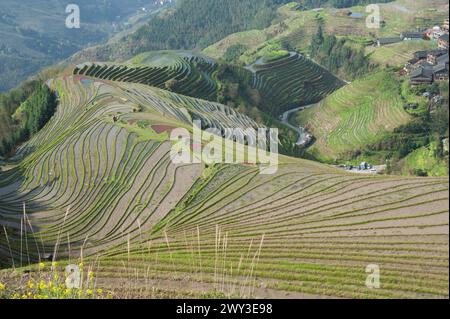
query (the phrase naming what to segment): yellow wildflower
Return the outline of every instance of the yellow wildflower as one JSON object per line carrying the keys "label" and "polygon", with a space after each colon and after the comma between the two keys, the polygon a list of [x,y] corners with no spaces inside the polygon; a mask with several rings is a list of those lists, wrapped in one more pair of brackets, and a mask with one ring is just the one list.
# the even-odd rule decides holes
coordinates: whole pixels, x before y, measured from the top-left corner
{"label": "yellow wildflower", "polygon": [[108,293],[106,297],[108,299],[112,299],[113,297],[114,296],[110,293]]}
{"label": "yellow wildflower", "polygon": [[6,286],[2,283],[0,281],[0,290],[5,290],[6,288]]}
{"label": "yellow wildflower", "polygon": [[41,289],[42,290],[47,288],[47,286],[45,282],[41,280],[39,284],[39,289]]}
{"label": "yellow wildflower", "polygon": [[27,284],[27,285],[29,289],[33,289],[34,288],[34,284],[32,280],[29,280]]}
{"label": "yellow wildflower", "polygon": [[86,292],[87,295],[93,295],[93,290],[89,289],[87,289]]}
{"label": "yellow wildflower", "polygon": [[88,273],[88,277],[89,281],[92,281],[94,278],[94,272],[93,271],[89,271]]}
{"label": "yellow wildflower", "polygon": [[39,264],[39,268],[43,269],[44,267],[45,269],[45,263],[41,262]]}
{"label": "yellow wildflower", "polygon": [[27,295],[22,295],[22,299],[28,299]]}
{"label": "yellow wildflower", "polygon": [[56,282],[59,278],[59,277],[58,273],[55,273],[54,276],[54,280],[56,280]]}
{"label": "yellow wildflower", "polygon": [[58,266],[58,262],[54,261],[56,262],[52,262],[52,267],[57,267]]}
{"label": "yellow wildflower", "polygon": [[101,295],[102,293],[103,295],[103,289],[97,289],[97,293]]}

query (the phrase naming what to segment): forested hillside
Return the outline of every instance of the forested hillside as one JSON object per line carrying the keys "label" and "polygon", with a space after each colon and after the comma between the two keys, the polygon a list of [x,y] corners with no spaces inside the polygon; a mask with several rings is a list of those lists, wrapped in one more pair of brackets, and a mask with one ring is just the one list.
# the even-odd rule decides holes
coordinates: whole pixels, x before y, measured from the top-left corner
{"label": "forested hillside", "polygon": [[361,76],[374,69],[375,65],[371,62],[369,57],[365,55],[364,46],[359,47],[359,48],[349,44],[347,39],[343,38],[338,39],[335,35],[324,35],[322,27],[319,26],[317,33],[312,40],[309,52],[311,57],[321,65],[328,69],[332,73],[337,74],[348,79],[354,79]]}
{"label": "forested hillside", "polygon": [[297,3],[299,10],[311,9],[323,6],[329,6],[344,7],[361,4],[383,2],[390,2],[386,0],[332,0],[320,1],[302,0],[298,1],[284,0],[181,0],[175,7],[162,12],[132,34],[122,38],[118,42],[85,50],[71,60],[76,63],[81,63],[87,60],[126,60],[137,54],[148,51],[157,50],[203,49],[231,34],[243,31],[263,29],[269,26],[276,20],[278,7],[291,2]]}
{"label": "forested hillside", "polygon": [[212,43],[221,39],[225,35],[248,29],[258,29],[266,27],[270,24],[275,15],[274,8],[278,5],[289,2],[289,0],[234,0],[222,1],[200,0],[186,0],[181,2],[180,6],[170,14],[159,16],[153,19],[145,26],[140,29],[128,39],[133,43],[137,43],[140,45],[135,49],[139,52],[152,50],[171,49],[191,49],[197,47],[204,47]]}
{"label": "forested hillside", "polygon": [[41,129],[53,115],[57,105],[57,100],[55,95],[45,84],[40,81],[25,82],[25,84],[5,95],[0,95],[0,156],[8,155],[17,145],[26,140]]}
{"label": "forested hillside", "polygon": [[[226,35],[245,30],[256,29],[261,29],[270,25],[276,14],[275,8],[280,5],[291,2],[290,0],[230,0],[226,1],[208,0],[184,0],[178,8],[172,14],[156,17],[129,38],[134,43],[139,43],[138,51],[142,51],[166,49],[191,49],[197,47],[203,48],[221,39]],[[320,1],[310,0],[300,0],[299,8],[309,9],[325,5],[341,8],[361,4],[377,2],[390,2],[386,0],[379,1],[367,0],[324,0]]]}

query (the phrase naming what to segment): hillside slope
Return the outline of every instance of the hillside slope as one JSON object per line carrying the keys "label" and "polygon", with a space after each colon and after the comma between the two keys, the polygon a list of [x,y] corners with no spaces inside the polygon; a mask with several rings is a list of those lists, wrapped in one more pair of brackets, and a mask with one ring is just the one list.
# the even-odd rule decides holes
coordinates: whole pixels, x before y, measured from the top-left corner
{"label": "hillside slope", "polygon": [[[66,7],[70,2],[61,0],[25,0],[21,1],[3,0],[0,4],[0,92],[10,90],[27,78],[38,72],[44,67],[51,65],[67,58],[86,47],[99,43],[103,43],[115,34],[150,20],[151,14],[162,7],[161,3],[149,0],[132,0],[125,2],[118,0],[96,1],[80,0],[75,3],[80,7],[81,19],[80,29],[70,29],[65,26],[65,20],[70,15],[65,13]],[[143,12],[141,7],[146,7],[147,11]]]}
{"label": "hillside slope", "polygon": [[262,97],[261,108],[272,115],[278,115],[292,108],[312,104],[318,102],[330,94],[344,85],[344,82],[323,68],[301,55],[292,51],[288,56],[276,60],[272,62],[266,63],[261,60],[246,68],[253,72],[253,86],[261,93]]}
{"label": "hillside slope", "polygon": [[239,87],[250,87],[257,90],[259,94],[256,102],[259,109],[275,117],[281,113],[291,108],[318,102],[334,91],[343,86],[344,82],[302,55],[292,52],[285,57],[267,63],[261,60],[245,68],[216,61],[203,55],[197,54],[187,51],[156,51],[158,52],[143,53],[124,63],[83,63],[74,68],[73,74],[90,76],[95,78],[123,82],[140,83],[172,91],[181,94],[217,102],[219,93],[224,84],[224,78],[219,78],[218,73],[225,69],[222,73],[229,72],[233,81],[237,82]]}
{"label": "hillside slope", "polygon": [[[448,230],[449,214],[448,179],[428,178],[370,177],[348,174],[318,163],[280,156],[278,173],[271,175],[261,175],[258,167],[248,164],[207,166],[203,163],[174,165],[169,158],[168,132],[177,127],[192,128],[192,112],[210,122],[237,127],[256,125],[252,121],[219,104],[193,99],[139,84],[98,80],[78,75],[58,78],[48,84],[58,92],[61,103],[56,114],[46,127],[20,149],[16,158],[16,166],[0,173],[0,222],[9,236],[0,236],[0,262],[11,265],[11,253],[19,267],[50,254],[64,266],[66,258],[79,259],[94,269],[101,287],[113,290],[119,296],[156,296],[150,286],[176,291],[176,295],[192,296],[192,290],[199,294],[215,291],[230,296],[303,297],[307,296],[396,298],[403,297],[448,297]],[[380,289],[367,289],[365,266],[376,263],[382,268],[382,285]],[[25,217],[28,226],[21,232]],[[33,272],[38,267],[25,267]]]}
{"label": "hillside slope", "polygon": [[[418,1],[411,0],[398,0],[379,5],[383,23],[379,29],[370,29],[366,27],[366,18],[368,14],[361,2],[348,1],[346,9],[338,9],[325,6],[320,10],[311,10],[307,7],[303,7],[294,2],[279,7],[276,13],[276,17],[271,25],[261,30],[249,30],[229,35],[204,49],[202,53],[217,59],[226,58],[232,51],[235,62],[246,64],[252,63],[259,58],[274,50],[286,49],[304,53],[308,52],[312,40],[316,34],[319,26],[323,28],[324,34],[331,34],[341,39],[347,39],[349,47],[364,50],[366,45],[380,37],[397,37],[404,31],[428,28],[431,25],[440,25],[448,15],[448,2],[444,0]],[[395,45],[392,51],[385,47],[375,48],[368,48],[367,53],[375,51],[373,62],[384,64],[389,62],[383,54],[393,57],[392,64],[405,60],[405,51],[418,44],[402,45],[397,50]],[[347,14],[350,12],[363,14],[363,18],[353,18]],[[428,43],[424,41],[420,47],[425,47]],[[320,2],[313,1],[318,7]],[[386,1],[373,1],[379,3]]]}
{"label": "hillside slope", "polygon": [[219,86],[215,77],[218,65],[212,60],[203,56],[181,51],[161,51],[163,52],[145,53],[135,57],[127,63],[123,64],[101,63],[85,63],[76,67],[73,72],[76,75],[85,75],[101,79],[111,80],[123,82],[140,83],[176,92],[183,95],[215,101],[217,97]]}
{"label": "hillside slope", "polygon": [[399,90],[398,80],[395,75],[382,71],[368,76],[352,83],[337,91],[312,108],[299,112],[296,117],[297,122],[312,132],[317,140],[309,150],[314,156],[323,161],[331,161],[348,157],[349,153],[357,150],[368,144],[377,142],[382,138],[384,133],[391,132],[396,128],[408,122],[411,118],[404,109]]}

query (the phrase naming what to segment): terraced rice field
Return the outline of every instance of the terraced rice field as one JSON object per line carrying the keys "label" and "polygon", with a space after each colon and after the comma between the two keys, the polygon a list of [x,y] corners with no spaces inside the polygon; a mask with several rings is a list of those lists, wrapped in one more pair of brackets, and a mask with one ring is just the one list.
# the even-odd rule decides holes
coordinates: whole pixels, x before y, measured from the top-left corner
{"label": "terraced rice field", "polygon": [[105,63],[87,63],[77,66],[74,70],[74,75],[84,75],[101,79],[123,82],[140,83],[159,88],[167,89],[167,82],[173,82],[171,90],[184,95],[210,100],[216,100],[218,87],[213,74],[215,73],[217,65],[211,60],[205,57],[201,56],[190,55],[186,53],[163,52],[159,55],[159,59],[142,56],[134,59],[132,64],[121,65]]}
{"label": "terraced rice field", "polygon": [[[215,291],[228,296],[257,297],[448,298],[449,284],[449,215],[448,178],[411,178],[351,175],[322,164],[280,156],[278,173],[271,175],[261,175],[257,166],[217,164],[207,167],[204,163],[176,165],[167,157],[170,147],[164,127],[192,127],[192,111],[219,122],[228,118],[228,125],[252,124],[251,120],[243,116],[230,116],[232,111],[223,106],[189,98],[143,85],[99,80],[77,75],[56,79],[49,84],[57,91],[61,102],[57,112],[48,125],[18,151],[16,167],[0,173],[0,217],[9,237],[0,234],[0,263],[11,265],[11,254],[17,266],[25,266],[48,254],[65,264],[79,258],[82,251],[83,263],[93,265],[99,286],[128,296],[153,297],[160,290],[176,292],[176,296],[200,296],[206,292]],[[369,263],[379,265],[381,272],[381,288],[372,290],[366,287],[366,267]],[[140,112],[134,112],[138,104],[143,108]]]}
{"label": "terraced rice field", "polygon": [[317,157],[325,161],[332,161],[343,157],[347,151],[356,150],[366,145],[377,141],[382,138],[383,133],[392,131],[397,127],[408,122],[411,118],[404,109],[397,87],[397,79],[392,75],[385,72],[380,72],[357,81],[337,91],[312,108],[297,113],[297,121],[311,131],[316,138],[316,142],[310,150]]}
{"label": "terraced rice field", "polygon": [[264,64],[256,64],[250,67],[254,74],[253,86],[261,92],[262,96],[264,110],[275,115],[295,107],[312,104],[318,102],[345,84],[339,79],[323,68],[299,54],[295,53],[291,53],[289,57],[283,58],[273,62]]}
{"label": "terraced rice field", "polygon": [[[167,84],[171,83],[171,91],[184,95],[212,101],[217,100],[217,95],[220,84],[216,77],[218,64],[205,56],[190,54],[186,52],[173,52],[169,51],[159,56],[138,56],[127,64],[91,63],[86,63],[76,66],[72,74],[88,76],[94,78],[119,82],[138,83],[168,90]],[[343,85],[343,82],[318,65],[298,54],[293,53],[289,56],[271,63],[252,65],[251,69],[253,73],[240,67],[232,66],[242,82],[250,84],[261,93],[262,99],[261,109],[273,115],[277,115],[281,112],[297,106],[311,104],[319,101]]]}

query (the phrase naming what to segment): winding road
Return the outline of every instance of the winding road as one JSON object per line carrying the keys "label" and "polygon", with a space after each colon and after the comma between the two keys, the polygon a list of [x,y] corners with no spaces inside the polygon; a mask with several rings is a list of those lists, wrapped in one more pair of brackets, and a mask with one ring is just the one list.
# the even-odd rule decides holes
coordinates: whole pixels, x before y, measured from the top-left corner
{"label": "winding road", "polygon": [[287,111],[283,113],[280,117],[281,122],[284,124],[295,131],[299,134],[299,137],[297,142],[296,145],[304,145],[307,141],[307,134],[306,130],[302,127],[298,126],[298,127],[293,125],[289,123],[289,118],[292,113],[295,113],[301,110],[307,109],[312,107],[317,104],[310,104],[312,105],[308,105],[295,108]]}

